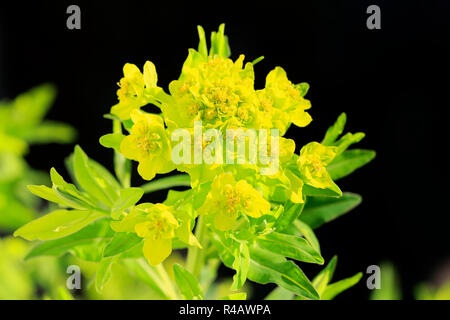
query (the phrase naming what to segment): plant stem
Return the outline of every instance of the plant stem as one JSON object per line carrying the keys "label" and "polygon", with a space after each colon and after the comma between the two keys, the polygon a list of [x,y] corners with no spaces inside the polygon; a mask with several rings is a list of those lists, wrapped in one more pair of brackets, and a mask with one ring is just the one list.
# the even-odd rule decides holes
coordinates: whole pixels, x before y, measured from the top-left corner
{"label": "plant stem", "polygon": [[[131,164],[130,160],[126,159],[123,155],[116,151],[114,151],[114,166],[116,175],[119,179],[124,189],[125,188],[129,188],[131,183]],[[122,127],[121,122],[117,120],[113,120],[113,133],[122,133]]]}
{"label": "plant stem", "polygon": [[185,174],[179,174],[181,175],[176,175],[162,178],[158,179],[143,185],[140,188],[144,190],[144,193],[149,193],[174,187],[185,186],[190,186],[190,179],[189,175]]}
{"label": "plant stem", "polygon": [[171,299],[177,300],[178,296],[176,292],[172,282],[167,273],[167,272],[162,264],[157,265],[155,268],[159,275],[161,280],[165,283],[165,291],[170,298],[171,296]]}
{"label": "plant stem", "polygon": [[204,224],[203,217],[199,215],[197,222],[195,233],[195,235],[202,246],[202,248],[197,248],[199,247],[193,246],[188,248],[188,252],[186,264],[187,270],[198,279],[199,279],[203,267],[205,263],[205,254],[208,243],[207,230]]}

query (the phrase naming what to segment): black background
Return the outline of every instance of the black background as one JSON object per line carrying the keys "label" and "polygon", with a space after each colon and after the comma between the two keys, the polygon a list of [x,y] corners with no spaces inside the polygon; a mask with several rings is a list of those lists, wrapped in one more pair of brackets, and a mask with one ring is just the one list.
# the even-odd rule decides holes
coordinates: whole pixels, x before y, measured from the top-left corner
{"label": "black background", "polygon": [[[286,136],[296,139],[298,147],[312,140],[320,141],[326,129],[342,111],[348,114],[347,130],[353,132],[363,131],[368,135],[358,147],[376,149],[378,154],[374,162],[339,182],[342,190],[360,193],[364,198],[363,204],[346,216],[320,228],[317,232],[325,259],[329,260],[336,253],[339,257],[336,279],[352,275],[384,260],[392,261],[400,271],[405,298],[412,298],[413,287],[419,282],[431,280],[437,268],[450,259],[449,241],[448,178],[448,75],[450,3],[446,1],[340,1],[297,0],[289,4],[281,2],[255,2],[248,4],[223,1],[200,4],[163,1],[128,1],[117,2],[69,1],[1,2],[0,7],[0,98],[10,98],[43,82],[55,82],[59,91],[56,103],[49,115],[50,119],[65,121],[78,129],[79,136],[77,141],[90,156],[112,168],[112,152],[100,146],[97,138],[110,131],[111,122],[102,117],[116,101],[117,82],[122,77],[122,65],[128,61],[142,67],[146,60],[152,60],[157,68],[160,85],[166,88],[170,81],[177,78],[188,48],[198,46],[196,25],[200,24],[209,32],[217,29],[220,23],[225,22],[234,60],[243,52],[250,61],[262,55],[266,58],[255,67],[257,88],[262,88],[267,73],[276,66],[283,66],[292,82],[310,82],[311,89],[307,96],[312,102],[311,114],[314,120],[307,128],[291,128]],[[63,159],[72,151],[73,146],[48,145],[33,147],[27,159],[37,169],[48,170],[53,166],[63,171]],[[366,26],[366,9],[371,3],[381,6],[382,30],[368,30]],[[82,30],[66,29],[66,9],[71,3],[81,6]],[[357,287],[343,294],[338,299],[368,299],[364,278]],[[308,275],[317,271],[315,267],[303,266]],[[161,194],[145,200],[157,201],[163,199]],[[259,289],[256,297],[262,297],[265,291]],[[135,185],[143,182],[135,176]]]}

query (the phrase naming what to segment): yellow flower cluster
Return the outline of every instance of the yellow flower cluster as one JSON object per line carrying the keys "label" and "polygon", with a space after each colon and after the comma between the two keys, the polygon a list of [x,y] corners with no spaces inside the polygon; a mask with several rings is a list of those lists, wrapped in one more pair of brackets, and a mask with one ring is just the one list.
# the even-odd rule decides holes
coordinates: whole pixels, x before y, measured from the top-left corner
{"label": "yellow flower cluster", "polygon": [[[324,146],[316,142],[310,143],[302,148],[299,156],[295,156],[295,141],[282,137],[291,124],[301,127],[307,126],[313,120],[307,111],[312,105],[305,97],[309,87],[306,83],[294,84],[288,78],[286,72],[278,66],[267,75],[264,89],[254,89],[254,64],[250,62],[244,63],[244,55],[240,55],[236,61],[230,60],[224,35],[215,34],[209,54],[202,39],[198,50],[190,49],[179,79],[172,81],[169,86],[169,95],[157,85],[157,73],[153,63],[146,61],[142,73],[136,65],[128,64],[124,66],[124,77],[120,80],[118,93],[119,103],[111,108],[111,113],[122,121],[130,134],[121,138],[119,150],[125,157],[139,162],[138,172],[146,180],[152,180],[157,173],[167,173],[175,169],[188,172],[191,177],[192,186],[196,188],[202,184],[210,184],[206,199],[197,212],[208,217],[217,230],[224,231],[232,230],[238,225],[237,221],[243,217],[257,218],[271,212],[270,199],[280,187],[284,188],[284,198],[296,203],[304,203],[303,189],[305,184],[321,189],[330,189],[340,192],[328,174],[326,167],[336,155],[336,148]],[[228,129],[278,129],[280,170],[276,175],[261,177],[252,166],[231,166],[224,163],[211,165],[203,164],[175,165],[171,159],[172,143],[170,136],[177,129],[187,129],[193,136],[195,126],[201,120],[202,129],[216,129],[223,133]],[[146,204],[139,206],[123,220],[115,223],[116,230],[130,230],[145,239],[144,254],[152,265],[165,259],[171,250],[171,240],[180,228],[172,210],[167,206]],[[163,111],[160,115],[146,113],[139,108],[150,103],[158,107]],[[184,237],[190,244],[199,245],[194,236],[185,230]],[[296,170],[291,170],[293,158],[296,162]],[[212,142],[202,141],[202,149]],[[270,155],[270,136],[266,140]],[[264,149],[259,144],[257,150]],[[258,161],[255,166],[263,166]]]}

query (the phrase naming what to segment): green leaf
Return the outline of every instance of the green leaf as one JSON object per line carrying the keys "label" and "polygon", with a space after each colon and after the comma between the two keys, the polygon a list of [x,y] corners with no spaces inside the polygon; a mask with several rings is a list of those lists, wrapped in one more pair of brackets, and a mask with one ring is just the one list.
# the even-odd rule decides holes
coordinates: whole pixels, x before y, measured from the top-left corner
{"label": "green leaf", "polygon": [[48,187],[43,185],[39,186],[35,185],[29,185],[27,187],[30,192],[39,197],[48,201],[53,202],[59,204],[63,206],[68,206],[70,207],[69,203],[66,202],[62,199],[56,193],[54,189]]}
{"label": "green leaf", "polygon": [[275,230],[280,231],[282,231],[292,224],[300,215],[302,212],[304,207],[304,203],[299,203],[301,204],[294,204],[287,208],[282,212],[280,216],[277,220],[274,226]]}
{"label": "green leaf", "polygon": [[206,41],[205,32],[202,26],[198,25],[197,28],[199,37],[199,41],[198,52],[204,56],[205,57],[209,56],[208,55],[207,45]]}
{"label": "green leaf", "polygon": [[77,232],[69,236],[59,239],[41,242],[32,248],[25,258],[25,260],[40,256],[59,256],[78,246],[92,243],[97,240],[110,239],[114,234],[109,225],[109,219],[100,219],[96,221]]}
{"label": "green leaf", "polygon": [[87,156],[82,149],[78,146],[76,146],[74,156],[74,165],[75,175],[78,182],[83,189],[94,197],[102,203],[106,205],[110,208],[112,207],[113,203],[117,198],[117,194],[116,191],[100,173],[96,170],[91,167]]}
{"label": "green leaf", "polygon": [[302,271],[293,261],[287,260],[283,257],[273,252],[261,248],[255,245],[250,248],[250,255],[251,257],[248,278],[253,281],[263,284],[271,283],[275,283],[282,287],[291,291],[300,296],[311,299],[319,299],[319,296],[309,280]]}
{"label": "green leaf", "polygon": [[234,293],[236,294],[231,294],[227,296],[218,299],[221,300],[246,300],[247,296],[247,294],[245,293]]}
{"label": "green leaf", "polygon": [[[294,262],[289,260],[275,252],[264,249],[255,244],[249,247],[250,251],[250,264],[247,276],[249,280],[262,284],[274,283],[298,295],[311,299],[320,299],[318,295],[311,283],[298,266]],[[226,240],[217,233],[211,233],[211,240],[217,249],[221,260],[227,267],[232,268],[234,260],[233,244],[231,239]]]}
{"label": "green leaf", "polygon": [[345,135],[338,140],[335,144],[338,148],[337,153],[337,155],[339,155],[343,152],[350,146],[359,142],[365,137],[365,133],[359,132],[354,134],[350,133],[345,134]]}
{"label": "green leaf", "polygon": [[319,295],[323,296],[322,295],[332,278],[334,274],[337,263],[337,256],[334,256],[323,270],[314,278],[312,282]]}
{"label": "green leaf", "polygon": [[111,277],[112,275],[112,271],[111,269],[114,258],[110,257],[111,258],[105,258],[100,261],[96,274],[95,279],[95,287],[97,292],[100,293],[102,292],[104,285]]}
{"label": "green leaf", "polygon": [[308,224],[313,229],[317,228],[323,224],[329,222],[350,211],[361,203],[362,199],[360,195],[352,193],[344,193],[342,197],[337,199],[324,197],[314,197],[308,198],[303,213],[300,218],[300,220]]}
{"label": "green leaf", "polygon": [[297,219],[297,220],[293,222],[293,226],[298,230],[315,250],[320,253],[320,245],[318,240],[310,226],[307,224],[302,222],[301,220]]}
{"label": "green leaf", "polygon": [[185,269],[178,264],[174,264],[173,269],[176,282],[185,300],[193,300],[194,298],[199,300],[203,300],[203,296],[198,282],[196,278],[190,273]]}
{"label": "green leaf", "polygon": [[328,165],[327,170],[333,180],[337,180],[342,178],[350,174],[359,168],[365,165],[374,159],[376,155],[375,151],[370,150],[356,149],[347,150],[342,153],[338,156]]}
{"label": "green leaf", "polygon": [[74,210],[70,211],[66,210],[57,210],[38,219],[34,220],[17,230],[14,234],[14,236],[20,236],[28,240],[49,240],[61,238],[67,236],[76,232],[103,216],[104,214],[97,212]]}
{"label": "green leaf", "polygon": [[362,276],[362,273],[358,273],[353,276],[349,278],[341,280],[330,285],[328,285],[323,294],[321,297],[322,300],[330,300],[332,299],[339,294],[348,289],[352,287],[358,283]]}
{"label": "green leaf", "polygon": [[292,292],[282,287],[277,286],[277,287],[270,292],[265,298],[264,300],[293,300],[295,296],[296,295]]}
{"label": "green leaf", "polygon": [[105,147],[108,148],[112,148],[116,151],[120,153],[120,145],[122,141],[125,137],[126,136],[121,133],[114,133],[110,134],[107,134],[102,136],[99,140],[100,144]]}
{"label": "green leaf", "polygon": [[110,257],[121,253],[133,247],[142,242],[142,238],[139,237],[134,233],[117,232],[105,248],[103,252],[103,257]]}
{"label": "green leaf", "polygon": [[304,185],[302,190],[303,194],[309,197],[331,197],[338,198],[342,196],[342,192],[334,183],[334,188],[332,189],[320,189],[313,187],[309,185]]}
{"label": "green leaf", "polygon": [[334,144],[334,143],[337,139],[343,132],[346,123],[347,117],[345,113],[342,113],[337,119],[335,123],[328,129],[323,140],[322,140],[321,144],[328,146],[330,146]]}
{"label": "green leaf", "polygon": [[244,284],[246,280],[249,267],[249,262],[250,258],[249,249],[247,243],[242,242],[235,248],[233,265],[232,266],[236,273],[233,277],[233,282],[231,288],[232,292],[233,291],[240,289]]}
{"label": "green leaf", "polygon": [[273,232],[255,240],[260,247],[272,252],[275,252],[283,256],[291,258],[299,261],[311,263],[322,264],[324,261],[320,253],[310,245],[310,243],[303,238],[293,235],[284,234],[275,232]]}
{"label": "green leaf", "polygon": [[124,210],[134,205],[143,197],[144,191],[140,188],[128,188],[120,190],[119,198],[115,201],[113,206],[111,210],[111,215],[113,219],[118,219]]}
{"label": "green leaf", "polygon": [[51,179],[53,184],[53,189],[58,196],[64,203],[65,206],[83,210],[84,209],[88,209],[95,210],[96,206],[87,195],[81,192],[77,189],[75,185],[66,182],[58,172],[53,167],[50,172]]}

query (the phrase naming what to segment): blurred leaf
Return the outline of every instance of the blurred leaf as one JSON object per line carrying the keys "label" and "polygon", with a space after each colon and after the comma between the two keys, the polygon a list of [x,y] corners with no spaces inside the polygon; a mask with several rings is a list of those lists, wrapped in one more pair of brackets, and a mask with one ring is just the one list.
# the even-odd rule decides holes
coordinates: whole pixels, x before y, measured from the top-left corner
{"label": "blurred leaf", "polygon": [[264,300],[293,300],[295,296],[296,295],[292,292],[282,287],[278,286],[270,292],[265,298]]}
{"label": "blurred leaf", "polygon": [[150,266],[144,259],[125,259],[120,262],[123,263],[129,272],[149,286],[157,294],[163,299],[176,299],[175,293],[171,293],[165,282],[161,279],[160,274],[157,267]]}
{"label": "blurred leaf", "polygon": [[23,155],[28,152],[28,146],[26,142],[21,139],[5,134],[0,131],[0,153],[7,152],[12,153],[18,155]]}
{"label": "blurred leaf", "polygon": [[393,264],[389,262],[383,262],[380,266],[380,272],[381,270],[380,279],[380,289],[375,289],[371,291],[370,300],[402,300],[402,295],[400,281],[399,276]]}
{"label": "blurred leaf", "polygon": [[26,141],[31,144],[42,143],[70,143],[75,139],[76,135],[76,131],[71,126],[61,122],[51,121],[44,121],[36,127],[33,127],[20,133],[19,136]]}
{"label": "blurred leaf", "polygon": [[100,261],[96,274],[95,281],[95,287],[97,291],[97,292],[101,293],[103,289],[104,284],[111,278],[112,274],[111,268],[113,261],[114,263],[114,258],[110,257],[111,258],[105,258]]}
{"label": "blurred leaf", "polygon": [[247,294],[245,293],[234,293],[236,294],[231,294],[227,296],[221,298],[218,300],[246,300],[247,296]]}
{"label": "blurred leaf", "polygon": [[185,300],[192,300],[194,299],[203,300],[203,295],[197,280],[194,276],[185,269],[178,264],[174,264],[173,269],[176,282]]}
{"label": "blurred leaf", "polygon": [[75,300],[74,298],[66,288],[62,286],[58,287],[58,288],[54,298],[56,300]]}
{"label": "blurred leaf", "polygon": [[[7,152],[3,152],[2,153],[0,149],[0,184],[3,184],[12,181],[21,177],[25,173],[26,164],[22,158],[12,153]],[[0,134],[0,140],[1,138],[1,132]]]}
{"label": "blurred leaf", "polygon": [[43,84],[17,96],[13,103],[13,108],[11,116],[11,121],[17,125],[28,126],[33,126],[38,124],[44,117],[50,108],[54,101],[56,96],[56,88],[50,84]]}
{"label": "blurred leaf", "polygon": [[349,193],[344,193],[342,197],[337,199],[325,197],[312,197],[308,198],[303,213],[300,218],[300,220],[308,224],[313,229],[317,228],[323,224],[329,222],[342,215],[350,211],[361,203],[362,199],[360,195]]}

